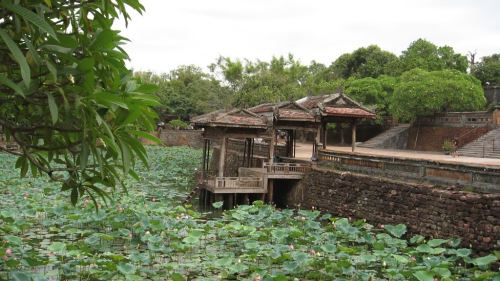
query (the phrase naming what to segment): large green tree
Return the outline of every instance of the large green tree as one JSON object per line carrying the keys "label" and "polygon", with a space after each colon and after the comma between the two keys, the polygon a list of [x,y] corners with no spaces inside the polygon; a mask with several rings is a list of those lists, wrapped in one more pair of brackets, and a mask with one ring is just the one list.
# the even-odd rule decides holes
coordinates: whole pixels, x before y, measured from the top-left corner
{"label": "large green tree", "polygon": [[259,60],[242,62],[238,60],[232,60],[228,58],[219,58],[217,62],[210,66],[211,71],[223,79],[227,85],[229,85],[233,92],[233,96],[232,105],[238,107],[248,107],[267,102],[275,102],[293,100],[302,97],[306,94],[306,89],[305,85],[309,79],[309,71],[308,67],[302,64],[291,55],[286,56],[274,57],[268,62]]}
{"label": "large green tree", "polygon": [[167,74],[158,75],[148,72],[139,72],[135,74],[140,80],[149,84],[156,84],[158,87],[156,94],[161,104],[155,108],[160,115],[165,114],[175,115],[186,118],[190,116],[198,115],[219,109],[228,107],[231,100],[231,94],[228,88],[221,85],[221,82],[211,75],[204,72],[197,66],[181,66]]}
{"label": "large green tree", "polygon": [[418,68],[429,71],[434,71],[438,70],[451,69],[457,70],[464,73],[467,71],[468,63],[467,57],[459,53],[455,53],[452,47],[446,46],[439,47],[432,43],[424,39],[418,39],[410,44],[408,48],[404,51],[400,57],[398,72],[402,73],[411,69]]}
{"label": "large green tree", "polygon": [[336,78],[342,78],[346,79],[351,77],[360,78],[370,77],[375,78],[384,74],[391,74],[395,64],[397,64],[398,57],[390,52],[382,50],[378,45],[371,45],[369,46],[360,48],[351,53],[347,53],[342,55],[332,63],[331,70]]}
{"label": "large green tree", "polygon": [[376,78],[369,77],[358,79],[348,79],[345,85],[345,93],[365,105],[374,107],[378,115],[384,116],[389,114],[388,111],[389,103],[393,93],[397,80],[391,76],[383,75]]}
{"label": "large green tree", "polygon": [[20,152],[8,151],[4,146],[0,149],[19,156],[16,166],[24,177],[30,170],[33,175],[46,174],[53,180],[62,182],[63,191],[69,190],[73,204],[84,194],[104,196],[106,191],[112,190],[121,183],[121,178],[128,174],[135,176],[133,169],[136,158],[147,164],[146,153],[138,137],[153,138],[144,132],[153,129],[155,112],[149,107],[158,103],[149,93],[154,89],[136,83],[123,62],[129,57],[120,46],[126,40],[111,26],[120,15],[127,23],[130,18],[128,8],[142,13],[144,7],[136,0],[101,0],[85,1],[63,0],[2,0],[0,6],[0,123],[6,136],[20,145]]}
{"label": "large green tree", "polygon": [[406,120],[412,120],[419,116],[427,116],[442,112],[451,111],[471,111],[483,109],[485,105],[485,100],[484,93],[479,80],[469,75],[456,70],[428,71],[416,68],[402,74],[400,81],[396,86],[391,101],[391,111],[394,116]]}
{"label": "large green tree", "polygon": [[481,61],[472,68],[472,74],[481,81],[483,85],[489,84],[490,85],[500,85],[500,54],[494,54],[490,56],[483,57]]}

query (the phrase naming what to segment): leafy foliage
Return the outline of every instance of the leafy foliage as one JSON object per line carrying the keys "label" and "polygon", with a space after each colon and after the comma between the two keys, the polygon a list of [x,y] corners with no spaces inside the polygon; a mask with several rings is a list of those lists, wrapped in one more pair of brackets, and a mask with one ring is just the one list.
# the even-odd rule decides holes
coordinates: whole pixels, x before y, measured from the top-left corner
{"label": "leafy foliage", "polygon": [[351,77],[358,78],[362,78],[369,77],[376,78],[381,75],[386,74],[392,74],[394,67],[398,62],[397,56],[387,51],[382,50],[378,45],[371,45],[369,46],[360,48],[351,53],[347,53],[342,55],[333,62],[331,68],[335,77],[343,78],[346,79]]}
{"label": "leafy foliage", "polygon": [[185,118],[191,116],[198,115],[218,109],[224,108],[229,106],[229,90],[222,86],[212,75],[205,73],[199,68],[195,66],[182,66],[166,74],[158,75],[148,72],[138,72],[134,75],[142,82],[154,84],[158,86],[156,94],[160,102],[156,109],[160,116],[164,114],[170,114]]}
{"label": "leafy foliage", "polygon": [[500,54],[494,54],[490,56],[483,57],[481,62],[474,66],[471,73],[485,85],[488,83],[491,85],[500,85]]}
{"label": "leafy foliage", "polygon": [[399,73],[401,73],[417,68],[429,71],[445,70],[446,69],[457,70],[464,73],[466,72],[468,65],[467,57],[463,55],[455,53],[452,47],[446,46],[439,47],[424,39],[418,39],[410,44],[410,46],[404,51],[400,57]]}
{"label": "leafy foliage", "polygon": [[438,112],[455,111],[470,111],[483,109],[485,105],[485,99],[483,91],[479,81],[472,76],[451,70],[437,71],[433,71],[429,72],[421,69],[414,69],[403,74],[400,78],[400,83],[397,84],[391,101],[390,109],[393,115],[404,120],[411,120],[419,116],[427,116]]}
{"label": "leafy foliage", "polygon": [[120,46],[125,40],[118,31],[112,29],[113,22],[120,14],[127,22],[130,18],[127,9],[143,12],[143,7],[135,0],[100,0],[88,2],[37,0],[33,1],[19,1],[5,0],[0,3],[0,99],[0,124],[3,128],[3,133],[20,145],[19,157],[15,165],[24,177],[30,169],[33,176],[44,172],[53,180],[62,182],[62,191],[70,191],[73,204],[84,194],[106,196],[105,192],[114,189],[120,182],[123,175],[134,174],[132,168],[137,158],[146,162],[146,152],[137,137],[153,138],[141,131],[154,129],[155,114],[149,107],[158,103],[150,94],[153,88],[135,83],[124,63],[127,55]]}
{"label": "leafy foliage", "polygon": [[[500,275],[487,269],[499,258],[493,254],[475,258],[467,248],[457,248],[458,241],[454,239],[434,239],[426,241],[421,235],[405,240],[405,225],[387,225],[382,229],[377,229],[361,220],[351,221],[345,218],[335,218],[317,211],[277,210],[258,201],[251,205],[245,205],[210,218],[189,208],[176,205],[180,197],[185,196],[194,184],[193,170],[199,165],[202,151],[185,148],[164,148],[150,147],[151,170],[137,167],[141,181],[130,187],[128,194],[115,194],[109,208],[96,210],[87,196],[73,208],[58,191],[58,186],[41,178],[19,179],[9,168],[16,158],[1,154],[0,197],[3,207],[0,211],[0,279],[28,280],[32,277],[36,280],[219,280],[389,280],[426,280],[431,277],[441,280],[497,280]],[[27,193],[18,193],[21,188]]]}
{"label": "leafy foliage", "polygon": [[189,127],[189,124],[179,119],[175,119],[168,122],[168,124],[174,128],[179,129],[185,129]]}

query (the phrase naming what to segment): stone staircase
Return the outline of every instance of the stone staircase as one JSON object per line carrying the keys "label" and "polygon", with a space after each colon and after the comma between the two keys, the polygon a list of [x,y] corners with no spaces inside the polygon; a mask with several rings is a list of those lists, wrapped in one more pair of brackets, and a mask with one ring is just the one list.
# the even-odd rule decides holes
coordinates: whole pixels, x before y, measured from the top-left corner
{"label": "stone staircase", "polygon": [[366,141],[359,145],[359,147],[372,148],[384,148],[401,149],[405,149],[408,137],[408,133],[410,124],[400,124]]}
{"label": "stone staircase", "polygon": [[500,158],[500,128],[495,128],[497,129],[492,130],[474,141],[471,142],[458,149],[458,154],[461,156],[475,157],[486,158]]}

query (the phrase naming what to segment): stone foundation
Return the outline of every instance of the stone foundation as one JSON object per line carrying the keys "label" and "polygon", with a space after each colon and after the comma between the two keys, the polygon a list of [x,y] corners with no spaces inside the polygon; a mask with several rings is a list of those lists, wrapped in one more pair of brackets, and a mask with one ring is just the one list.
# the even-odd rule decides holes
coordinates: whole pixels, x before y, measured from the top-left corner
{"label": "stone foundation", "polygon": [[482,194],[433,188],[433,186],[421,184],[413,184],[346,172],[340,172],[318,168],[314,168],[309,174],[286,194],[286,200],[289,207],[298,207],[308,209],[314,208],[330,213],[335,216],[365,219],[370,223],[375,225],[384,224],[395,224],[402,223],[407,225],[409,234],[419,234],[429,237],[451,238],[456,237],[462,238],[462,246],[467,247],[472,246],[477,253],[500,249],[500,194]]}

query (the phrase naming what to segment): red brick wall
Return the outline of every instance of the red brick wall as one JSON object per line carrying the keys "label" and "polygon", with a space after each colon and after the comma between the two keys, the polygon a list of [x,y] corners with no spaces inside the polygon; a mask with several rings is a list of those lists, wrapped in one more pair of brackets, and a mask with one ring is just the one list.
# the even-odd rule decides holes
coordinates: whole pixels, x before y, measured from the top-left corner
{"label": "red brick wall", "polygon": [[448,127],[426,126],[419,126],[409,128],[409,134],[407,148],[408,149],[423,151],[442,151],[442,145],[446,139],[452,139],[456,137],[462,136],[467,133],[472,132],[464,136],[464,141],[458,145],[462,146],[469,142],[474,140],[487,133],[490,129],[486,127],[481,128],[459,127]]}
{"label": "red brick wall", "polygon": [[395,224],[402,223],[408,225],[409,235],[420,234],[429,237],[451,238],[456,237],[462,238],[462,246],[467,247],[471,244],[476,253],[500,249],[500,203],[500,194],[482,194],[434,188],[428,185],[406,183],[368,176],[315,168],[312,172],[306,175],[287,195],[287,202],[290,207],[298,206],[308,209],[314,208],[330,213],[335,216],[365,219],[372,224]]}

